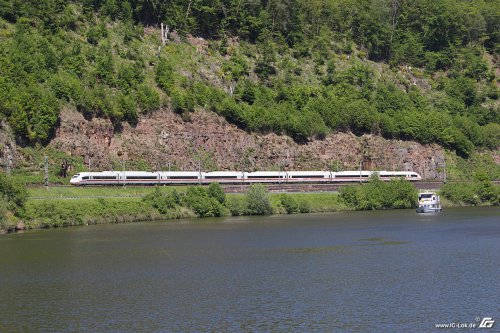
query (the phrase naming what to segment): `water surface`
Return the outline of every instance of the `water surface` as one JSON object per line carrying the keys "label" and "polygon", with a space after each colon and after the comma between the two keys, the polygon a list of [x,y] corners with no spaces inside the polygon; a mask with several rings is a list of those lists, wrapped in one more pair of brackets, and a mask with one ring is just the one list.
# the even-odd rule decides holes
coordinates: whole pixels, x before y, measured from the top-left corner
{"label": "water surface", "polygon": [[412,210],[236,218],[79,227],[34,231],[0,237],[0,332],[328,332],[428,332],[434,330],[434,324],[452,322],[475,322],[476,316],[497,318],[496,330],[500,327],[500,209],[495,208],[446,209],[437,215],[419,215]]}

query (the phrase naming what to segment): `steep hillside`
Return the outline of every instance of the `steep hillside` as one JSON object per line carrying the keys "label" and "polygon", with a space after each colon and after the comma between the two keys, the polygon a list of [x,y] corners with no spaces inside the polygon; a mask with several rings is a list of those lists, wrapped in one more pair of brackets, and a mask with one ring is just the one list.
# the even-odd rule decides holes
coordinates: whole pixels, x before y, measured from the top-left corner
{"label": "steep hillside", "polygon": [[[376,0],[311,1],[297,0],[248,3],[236,1],[170,1],[158,3],[147,1],[0,1],[0,112],[4,128],[2,162],[13,152],[18,173],[40,170],[40,156],[48,153],[55,174],[65,158],[74,170],[84,169],[90,160],[94,168],[122,168],[124,164],[148,169],[165,168],[169,163],[176,168],[196,169],[200,162],[205,169],[254,168],[358,168],[360,160],[367,168],[413,169],[431,178],[441,177],[445,149],[452,167],[464,174],[473,165],[497,178],[500,140],[500,115],[498,69],[498,52],[500,12],[498,1],[477,1],[421,0],[412,2]],[[161,41],[160,21],[169,26],[167,38]]]}
{"label": "steep hillside", "polygon": [[364,169],[415,170],[432,179],[442,179],[442,170],[444,159],[444,150],[437,145],[424,146],[416,142],[384,139],[378,136],[366,135],[358,137],[350,133],[329,134],[324,140],[316,140],[303,144],[297,144],[288,136],[272,134],[260,135],[248,133],[228,123],[221,117],[207,111],[199,111],[192,113],[191,122],[184,122],[180,116],[168,111],[160,111],[141,119],[136,127],[125,125],[120,134],[113,135],[113,126],[111,122],[95,119],[89,122],[76,112],[64,111],[61,115],[61,124],[56,135],[49,146],[73,156],[85,156],[86,164],[90,161],[94,168],[100,170],[150,166],[155,170],[169,169],[196,170],[200,167],[204,170],[277,170],[282,169],[305,170],[310,169],[335,170],[358,169],[361,162]]}

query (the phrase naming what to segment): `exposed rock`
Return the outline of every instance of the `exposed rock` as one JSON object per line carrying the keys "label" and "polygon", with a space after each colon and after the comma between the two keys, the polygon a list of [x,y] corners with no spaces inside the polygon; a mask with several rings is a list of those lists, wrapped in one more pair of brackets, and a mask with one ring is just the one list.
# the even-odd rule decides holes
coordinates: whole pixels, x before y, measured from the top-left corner
{"label": "exposed rock", "polygon": [[21,222],[18,222],[15,228],[16,231],[22,230],[26,230],[26,227],[23,221],[19,221]]}
{"label": "exposed rock", "polygon": [[184,122],[180,116],[165,110],[154,113],[148,117],[142,117],[135,128],[125,123],[120,133],[114,133],[111,121],[96,118],[90,121],[85,120],[81,114],[75,111],[65,110],[60,115],[61,122],[55,137],[49,145],[73,155],[83,156],[86,161],[90,158],[95,169],[108,170],[122,161],[134,161],[143,160],[157,170],[167,170],[169,163],[182,170],[197,170],[199,163],[205,171],[212,169],[227,170],[277,170],[281,168],[288,170],[335,169],[358,169],[361,162],[364,169],[411,170],[421,173],[425,178],[442,178],[440,171],[443,165],[444,151],[437,145],[422,145],[413,141],[388,140],[378,136],[370,135],[356,136],[350,133],[338,133],[329,135],[323,140],[316,140],[304,145],[297,144],[288,136],[272,134],[262,135],[247,132],[227,122],[221,117],[211,112],[199,111],[192,114],[190,122]]}
{"label": "exposed rock", "polygon": [[3,121],[1,121],[0,126],[0,167],[4,170],[8,169],[9,162],[11,167],[14,167],[16,162],[18,159],[18,153],[16,144],[13,138],[12,132],[9,126]]}

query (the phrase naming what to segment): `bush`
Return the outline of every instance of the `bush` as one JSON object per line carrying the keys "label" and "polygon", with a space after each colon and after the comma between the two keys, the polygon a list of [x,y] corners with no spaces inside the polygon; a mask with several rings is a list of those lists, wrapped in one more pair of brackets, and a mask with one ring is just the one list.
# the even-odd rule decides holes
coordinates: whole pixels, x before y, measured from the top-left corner
{"label": "bush", "polygon": [[224,204],[226,200],[226,196],[224,191],[220,184],[218,183],[211,183],[208,188],[208,195],[216,199],[219,203]]}
{"label": "bush", "polygon": [[180,204],[180,198],[176,190],[171,193],[162,193],[157,186],[154,191],[143,198],[143,201],[148,202],[162,214],[165,214],[176,207],[176,206]]}
{"label": "bush", "polygon": [[267,188],[260,184],[252,184],[246,194],[247,203],[248,207],[248,215],[268,215],[272,214],[272,209],[269,198]]}
{"label": "bush", "polygon": [[301,213],[310,213],[312,210],[311,204],[308,201],[304,200],[298,200],[298,205],[300,214]]}
{"label": "bush", "polygon": [[232,216],[240,216],[247,215],[247,202],[245,197],[240,195],[237,196],[235,195],[231,196],[229,196],[226,201],[226,206],[229,210]]}
{"label": "bush", "polygon": [[482,128],[483,135],[484,139],[484,142],[485,146],[492,150],[494,150],[500,147],[500,125],[496,123],[490,123],[483,127]]}
{"label": "bush", "polygon": [[462,205],[474,205],[485,204],[498,205],[500,202],[500,186],[496,186],[485,176],[480,176],[476,175],[474,182],[447,183],[442,186],[440,191],[441,195],[455,204]]}
{"label": "bush", "polygon": [[447,183],[442,186],[440,192],[443,197],[447,199],[456,204],[475,205],[480,204],[480,199],[475,192],[474,186],[470,183]]}
{"label": "bush", "polygon": [[137,100],[140,108],[142,112],[147,113],[154,111],[160,108],[160,96],[156,90],[145,84],[143,84],[138,86],[137,91]]}
{"label": "bush", "polygon": [[281,194],[279,198],[281,204],[285,209],[288,215],[289,214],[294,214],[299,212],[299,205],[297,201],[295,198],[289,195],[285,194]]}
{"label": "bush", "polygon": [[200,217],[215,217],[222,216],[223,212],[223,207],[219,201],[215,197],[210,196],[206,188],[199,186],[193,186],[189,187],[183,201],[186,206],[190,208]]}
{"label": "bush", "polygon": [[400,209],[416,207],[417,201],[417,190],[411,183],[403,179],[392,180],[388,182],[381,181],[376,175],[370,179],[368,183],[361,186],[347,186],[342,188],[340,192],[340,199],[347,205],[356,209],[363,210],[390,209]]}
{"label": "bush", "polygon": [[28,198],[28,193],[24,184],[22,184],[18,181],[9,176],[5,175],[4,173],[0,173],[0,194],[7,210],[17,212],[23,208]]}

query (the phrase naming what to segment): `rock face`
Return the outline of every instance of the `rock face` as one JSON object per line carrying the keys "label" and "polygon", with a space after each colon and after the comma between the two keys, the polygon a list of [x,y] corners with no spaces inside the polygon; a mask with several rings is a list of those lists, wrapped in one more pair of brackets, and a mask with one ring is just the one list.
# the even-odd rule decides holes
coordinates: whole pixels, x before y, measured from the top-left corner
{"label": "rock face", "polygon": [[85,120],[81,114],[75,111],[63,110],[60,116],[60,126],[50,145],[69,154],[83,157],[87,163],[90,157],[93,170],[122,169],[124,164],[126,169],[146,164],[157,170],[167,170],[170,165],[181,170],[196,170],[200,167],[204,170],[282,170],[358,170],[361,162],[364,170],[409,170],[418,172],[427,179],[442,178],[441,170],[444,159],[444,150],[437,145],[422,145],[412,141],[389,140],[377,136],[365,135],[358,137],[349,133],[338,133],[327,136],[324,140],[316,140],[304,145],[297,144],[288,136],[272,134],[260,135],[249,133],[227,122],[221,117],[211,112],[199,111],[191,114],[191,122],[183,121],[180,116],[165,110],[156,112],[147,117],[142,117],[135,128],[125,123],[119,133],[114,132],[113,126],[110,121],[102,119]]}
{"label": "rock face", "polygon": [[17,147],[12,135],[9,125],[8,127],[3,120],[0,124],[0,163],[2,170],[7,170],[14,167],[18,156]]}

